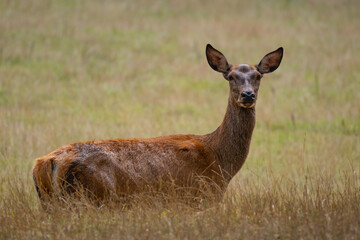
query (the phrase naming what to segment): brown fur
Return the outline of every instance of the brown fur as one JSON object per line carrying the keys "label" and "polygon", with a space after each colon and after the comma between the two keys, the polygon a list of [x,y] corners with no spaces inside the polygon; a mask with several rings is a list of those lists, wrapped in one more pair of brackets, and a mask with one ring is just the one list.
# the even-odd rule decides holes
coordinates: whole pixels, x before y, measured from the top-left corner
{"label": "brown fur", "polygon": [[[252,133],[255,126],[255,102],[251,107],[242,105],[238,100],[241,92],[245,88],[250,88],[257,92],[259,85],[255,78],[262,73],[255,70],[263,66],[254,67],[247,65],[229,65],[222,53],[208,45],[206,53],[210,66],[214,69],[224,74],[230,85],[230,92],[227,110],[223,122],[214,132],[204,135],[174,135],[143,139],[116,139],[78,143],[66,145],[43,157],[36,160],[33,170],[33,176],[40,199],[44,201],[56,194],[73,193],[77,191],[80,186],[96,199],[119,198],[150,189],[154,189],[158,191],[166,191],[169,185],[193,189],[194,196],[198,195],[201,184],[215,187],[217,194],[221,197],[232,177],[239,171],[248,155]],[[270,57],[270,60],[265,62],[267,68],[276,68],[281,63]],[[229,79],[230,74],[234,79]]]}
{"label": "brown fur", "polygon": [[255,66],[254,65],[250,65],[250,68],[254,70],[257,70]]}

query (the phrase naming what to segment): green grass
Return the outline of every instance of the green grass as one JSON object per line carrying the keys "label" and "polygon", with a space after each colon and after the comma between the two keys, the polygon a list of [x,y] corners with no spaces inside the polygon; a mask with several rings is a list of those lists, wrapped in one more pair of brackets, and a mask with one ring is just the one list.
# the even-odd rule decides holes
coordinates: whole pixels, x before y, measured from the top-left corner
{"label": "green grass", "polygon": [[[0,0],[0,239],[82,239],[86,238],[99,239],[174,239],[356,239],[360,234],[359,206],[360,198],[360,44],[360,4],[356,0],[342,1],[237,1],[233,0],[219,1],[120,1]],[[97,139],[147,137],[177,133],[205,134],[213,131],[221,122],[227,104],[228,85],[221,75],[211,70],[205,59],[205,45],[208,43],[221,50],[230,62],[256,64],[265,54],[281,46],[285,49],[283,61],[279,69],[262,80],[257,107],[257,122],[248,159],[230,185],[228,193],[221,204],[198,210],[175,204],[167,206],[156,202],[151,206],[144,204],[129,210],[83,207],[74,212],[69,209],[58,209],[56,213],[48,214],[42,211],[32,182],[31,169],[35,159],[67,143]]]}

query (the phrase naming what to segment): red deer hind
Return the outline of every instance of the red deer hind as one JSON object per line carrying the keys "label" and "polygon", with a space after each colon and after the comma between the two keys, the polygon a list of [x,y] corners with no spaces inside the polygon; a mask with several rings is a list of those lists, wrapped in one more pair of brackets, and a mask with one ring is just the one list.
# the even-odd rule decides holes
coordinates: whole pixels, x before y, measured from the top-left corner
{"label": "red deer hind", "polygon": [[251,138],[255,124],[255,107],[260,81],[264,74],[272,72],[278,68],[281,62],[283,54],[283,48],[278,49],[264,56],[258,65],[250,65],[246,64],[234,65],[229,64],[223,54],[208,44],[206,48],[207,61],[212,69],[223,74],[230,87],[227,110],[223,122],[214,132],[204,135],[182,134],[143,139],[118,139],[75,143],[63,146],[43,157],[37,159],[33,169],[33,177],[39,197],[43,202],[57,194],[74,194],[80,187],[86,190],[95,199],[102,200],[114,197],[123,199],[127,196],[143,192],[147,189],[154,189],[161,192],[166,192],[170,188],[164,188],[168,182],[172,186],[193,189],[194,198],[199,195],[201,185],[215,185],[221,198],[227,187],[229,182],[240,169],[245,161],[249,151]]}

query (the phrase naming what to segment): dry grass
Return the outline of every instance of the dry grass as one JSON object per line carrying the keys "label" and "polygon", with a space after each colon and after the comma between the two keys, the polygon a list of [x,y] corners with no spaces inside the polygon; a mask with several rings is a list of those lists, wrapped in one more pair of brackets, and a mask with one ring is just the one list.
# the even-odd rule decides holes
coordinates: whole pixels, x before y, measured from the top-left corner
{"label": "dry grass", "polygon": [[[171,238],[194,239],[359,239],[360,233],[360,93],[360,47],[360,4],[356,1],[206,1],[110,1],[82,0],[78,1],[34,0],[0,0],[0,239],[118,239],[167,239]],[[226,107],[228,86],[225,81],[208,67],[204,54],[205,46],[208,42],[223,52],[232,63],[257,63],[264,54],[282,45],[285,50],[283,62],[276,72],[263,78],[257,108],[257,124],[253,137],[250,155],[243,168],[232,182],[223,202],[219,204],[203,204],[197,210],[171,200],[166,205],[161,201],[138,198],[137,207],[127,208],[94,207],[88,204],[55,209],[50,213],[44,213],[37,198],[31,176],[33,160],[66,143],[96,139],[145,137],[176,133],[209,133],[220,124]]]}

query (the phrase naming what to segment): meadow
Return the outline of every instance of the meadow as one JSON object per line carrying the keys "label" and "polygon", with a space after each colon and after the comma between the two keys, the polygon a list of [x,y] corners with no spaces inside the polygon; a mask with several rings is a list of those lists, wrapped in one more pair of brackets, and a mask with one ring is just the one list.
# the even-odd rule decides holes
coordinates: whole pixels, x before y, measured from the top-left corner
{"label": "meadow", "polygon": [[[0,239],[360,239],[360,21],[360,3],[356,0],[329,0],[209,1],[141,0],[131,1],[67,0],[0,0]],[[160,202],[140,203],[134,208],[81,206],[77,208],[60,208],[49,214],[42,210],[33,184],[31,172],[34,160],[63,145],[73,142],[102,139],[148,137],[179,133],[205,134],[213,131],[219,126],[225,113],[228,94],[228,83],[208,66],[205,55],[205,47],[207,43],[222,51],[231,63],[257,64],[265,54],[282,46],[284,50],[284,58],[278,70],[262,79],[256,108],[257,120],[247,161],[231,183],[226,195],[221,203],[194,209],[175,202],[166,205]]]}

